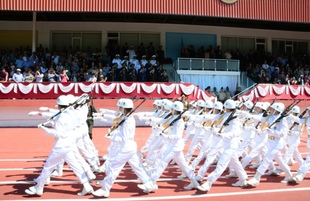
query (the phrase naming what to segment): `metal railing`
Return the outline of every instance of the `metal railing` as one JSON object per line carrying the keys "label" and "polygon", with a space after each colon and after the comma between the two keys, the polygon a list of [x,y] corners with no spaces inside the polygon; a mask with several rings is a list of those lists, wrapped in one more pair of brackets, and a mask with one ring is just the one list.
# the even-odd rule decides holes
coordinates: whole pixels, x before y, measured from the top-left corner
{"label": "metal railing", "polygon": [[176,61],[176,69],[179,70],[197,70],[216,71],[239,71],[240,67],[239,69],[240,64],[239,60],[222,59],[218,59],[198,58],[178,58]]}
{"label": "metal railing", "polygon": [[244,89],[250,87],[254,85],[256,85],[256,83],[251,79],[247,76],[245,72],[240,72],[240,81],[239,85]]}

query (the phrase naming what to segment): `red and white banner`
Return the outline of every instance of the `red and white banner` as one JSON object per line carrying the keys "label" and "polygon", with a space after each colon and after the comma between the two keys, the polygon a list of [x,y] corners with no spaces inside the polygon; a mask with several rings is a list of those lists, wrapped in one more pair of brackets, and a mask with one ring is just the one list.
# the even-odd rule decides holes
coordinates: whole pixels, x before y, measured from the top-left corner
{"label": "red and white banner", "polygon": [[73,83],[67,82],[69,83],[0,83],[0,99],[9,99],[14,98],[19,99],[23,98],[38,99],[45,99],[56,98],[61,95],[66,94],[80,95],[84,93],[88,93],[95,98],[130,98],[134,96],[138,98],[179,98],[183,94],[187,95],[190,100],[199,99],[213,99],[211,95],[206,93],[198,87],[190,83],[134,83],[130,82],[122,83],[91,83],[87,82],[79,83]]}
{"label": "red and white banner", "polygon": [[267,84],[260,84],[258,85],[257,85],[250,91],[240,97],[244,100],[250,100],[256,102],[259,98],[259,101],[266,100],[278,99],[285,100],[291,100],[295,99],[310,100],[310,86],[296,85],[287,85]]}

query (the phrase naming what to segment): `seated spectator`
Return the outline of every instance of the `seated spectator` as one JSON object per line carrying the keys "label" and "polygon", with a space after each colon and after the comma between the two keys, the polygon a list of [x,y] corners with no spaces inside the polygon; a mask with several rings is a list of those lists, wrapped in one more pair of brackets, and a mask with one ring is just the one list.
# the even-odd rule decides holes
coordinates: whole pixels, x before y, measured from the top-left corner
{"label": "seated spectator", "polygon": [[61,74],[60,75],[60,80],[62,83],[67,82],[69,81],[69,77],[67,75],[67,70],[62,70]]}
{"label": "seated spectator", "polygon": [[229,49],[227,49],[224,55],[225,59],[231,59],[232,57],[232,56]]}
{"label": "seated spectator", "polygon": [[97,80],[97,82],[106,82],[107,81],[107,77],[105,77],[102,73]]}
{"label": "seated spectator", "polygon": [[48,73],[48,81],[51,82],[57,82],[58,80],[58,76],[54,70],[52,69],[50,69]]}
{"label": "seated spectator", "polygon": [[163,70],[163,71],[160,76],[159,81],[162,82],[169,82],[169,78],[167,74],[166,70]]}
{"label": "seated spectator", "polygon": [[138,81],[144,82],[147,81],[147,72],[144,66],[141,66],[140,70],[138,72]]}
{"label": "seated spectator", "polygon": [[77,82],[78,80],[78,73],[76,71],[73,71],[72,75],[71,73],[71,81],[73,82]]}
{"label": "seated spectator", "polygon": [[95,73],[92,73],[92,76],[88,78],[87,82],[92,82],[93,83],[97,82],[97,78]]}
{"label": "seated spectator", "polygon": [[42,82],[43,82],[43,80],[44,74],[40,72],[40,68],[38,66],[37,69],[35,73],[35,82],[39,82],[37,83]]}
{"label": "seated spectator", "polygon": [[224,103],[226,99],[226,92],[225,94],[224,90],[222,86],[219,92],[218,91],[217,97],[220,102]]}
{"label": "seated spectator", "polygon": [[21,69],[18,68],[16,71],[17,72],[13,74],[12,80],[17,83],[23,82],[23,74],[21,73]]}
{"label": "seated spectator", "polygon": [[211,92],[211,86],[209,86],[205,88],[205,92],[212,95]]}
{"label": "seated spectator", "polygon": [[298,83],[298,82],[295,77],[294,75],[290,80],[290,84],[293,85],[297,85]]}
{"label": "seated spectator", "polygon": [[234,92],[235,100],[239,99],[238,98],[237,94],[238,95],[239,93],[239,96],[242,91],[242,88],[241,87],[237,87],[236,91]]}
{"label": "seated spectator", "polygon": [[0,82],[8,82],[8,72],[5,71],[7,70],[3,67],[0,74]]}
{"label": "seated spectator", "polygon": [[227,99],[231,99],[232,95],[232,93],[229,88],[228,85],[225,90],[226,97],[226,101]]}
{"label": "seated spectator", "polygon": [[217,97],[217,92],[218,94],[217,89],[216,87],[213,87],[213,91],[210,93],[215,97]]}
{"label": "seated spectator", "polygon": [[35,78],[31,72],[31,71],[32,70],[28,69],[26,74],[23,79],[24,82],[33,82]]}
{"label": "seated spectator", "polygon": [[298,79],[298,84],[301,85],[305,85],[305,79],[303,74],[302,73]]}

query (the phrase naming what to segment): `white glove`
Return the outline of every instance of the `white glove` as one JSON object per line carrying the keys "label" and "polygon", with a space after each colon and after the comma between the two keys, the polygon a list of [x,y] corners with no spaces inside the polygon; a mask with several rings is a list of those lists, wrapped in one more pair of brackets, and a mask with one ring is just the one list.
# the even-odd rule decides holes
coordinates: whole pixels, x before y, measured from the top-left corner
{"label": "white glove", "polygon": [[34,116],[39,114],[39,112],[37,111],[32,111],[27,114],[30,116]]}
{"label": "white glove", "polygon": [[93,115],[92,113],[93,117],[102,117],[103,116],[102,113],[93,113]]}
{"label": "white glove", "polygon": [[154,127],[157,132],[161,132],[163,129],[163,128],[158,126],[154,126]]}
{"label": "white glove", "polygon": [[102,113],[106,113],[108,111],[105,109],[100,109],[101,114]]}
{"label": "white glove", "polygon": [[39,130],[40,129],[44,129],[43,130],[47,129],[42,123],[38,125]]}
{"label": "white glove", "polygon": [[111,139],[111,129],[109,127],[108,132],[105,136],[106,139]]}
{"label": "white glove", "polygon": [[42,111],[49,111],[49,108],[47,107],[40,107],[39,110]]}
{"label": "white glove", "polygon": [[98,116],[94,116],[93,118],[94,120],[98,120],[103,121],[103,117]]}

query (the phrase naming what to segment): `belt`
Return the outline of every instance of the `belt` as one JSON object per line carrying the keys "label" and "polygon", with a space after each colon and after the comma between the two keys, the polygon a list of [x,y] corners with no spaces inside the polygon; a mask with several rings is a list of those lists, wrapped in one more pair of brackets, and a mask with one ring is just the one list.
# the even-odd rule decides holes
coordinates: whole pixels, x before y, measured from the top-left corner
{"label": "belt", "polygon": [[268,138],[270,140],[279,140],[280,138],[272,136],[269,135]]}
{"label": "belt", "polygon": [[87,117],[88,120],[93,119],[93,117]]}

